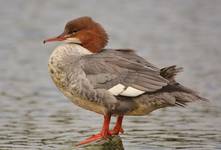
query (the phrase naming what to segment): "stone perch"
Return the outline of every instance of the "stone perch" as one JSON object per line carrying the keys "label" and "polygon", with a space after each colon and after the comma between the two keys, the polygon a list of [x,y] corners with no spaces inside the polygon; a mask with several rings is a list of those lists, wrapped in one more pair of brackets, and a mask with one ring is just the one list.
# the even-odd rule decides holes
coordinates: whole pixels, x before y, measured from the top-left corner
{"label": "stone perch", "polygon": [[97,141],[84,145],[75,147],[73,147],[73,149],[80,150],[124,150],[123,144],[121,138],[122,137],[115,135],[117,136],[112,136],[107,139],[108,140],[101,139]]}

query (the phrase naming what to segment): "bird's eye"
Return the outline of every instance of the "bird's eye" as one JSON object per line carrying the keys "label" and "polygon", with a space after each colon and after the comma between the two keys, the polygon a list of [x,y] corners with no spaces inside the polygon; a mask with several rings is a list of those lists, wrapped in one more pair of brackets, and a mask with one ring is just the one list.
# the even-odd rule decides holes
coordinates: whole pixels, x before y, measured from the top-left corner
{"label": "bird's eye", "polygon": [[79,31],[75,30],[72,30],[74,31],[69,31],[68,34],[73,35],[77,32]]}
{"label": "bird's eye", "polygon": [[76,33],[76,30],[65,29],[65,31],[64,32],[68,34],[72,34]]}
{"label": "bird's eye", "polygon": [[71,32],[70,34],[71,36],[75,34],[77,32]]}

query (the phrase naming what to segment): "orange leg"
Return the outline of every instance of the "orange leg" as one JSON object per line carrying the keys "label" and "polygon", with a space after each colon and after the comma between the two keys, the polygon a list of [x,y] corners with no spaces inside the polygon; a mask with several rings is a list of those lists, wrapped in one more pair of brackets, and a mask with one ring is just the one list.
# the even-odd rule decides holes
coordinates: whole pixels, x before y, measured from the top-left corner
{"label": "orange leg", "polygon": [[104,138],[104,139],[111,135],[110,131],[109,130],[109,126],[111,118],[111,115],[105,115],[104,118],[103,126],[101,131],[100,132],[100,133],[93,135],[90,137],[86,139],[78,144],[77,145],[77,146],[89,143],[95,141],[99,140],[100,139]]}
{"label": "orange leg", "polygon": [[113,129],[113,130],[110,131],[110,133],[114,135],[118,135],[120,132],[123,133],[124,133],[124,131],[122,127],[123,116],[118,116],[117,119],[117,121]]}

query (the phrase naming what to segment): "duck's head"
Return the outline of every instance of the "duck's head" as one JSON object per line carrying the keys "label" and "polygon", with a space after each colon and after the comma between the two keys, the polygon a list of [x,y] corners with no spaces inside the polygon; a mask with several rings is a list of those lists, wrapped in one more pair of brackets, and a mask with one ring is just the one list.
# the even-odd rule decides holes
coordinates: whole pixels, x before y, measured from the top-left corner
{"label": "duck's head", "polygon": [[82,46],[90,51],[94,53],[100,52],[106,45],[108,41],[108,36],[107,34],[101,25],[96,22],[91,18],[86,16],[87,17],[81,17],[70,21],[65,25],[64,32],[59,35],[59,36],[45,40],[44,39],[44,43],[48,42],[57,41],[65,41],[65,42],[78,44]]}

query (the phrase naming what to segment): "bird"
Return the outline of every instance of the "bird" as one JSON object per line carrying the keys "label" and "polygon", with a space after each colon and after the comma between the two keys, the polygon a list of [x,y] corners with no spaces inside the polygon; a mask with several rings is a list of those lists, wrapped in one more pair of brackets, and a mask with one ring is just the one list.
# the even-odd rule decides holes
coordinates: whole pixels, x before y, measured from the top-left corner
{"label": "bird", "polygon": [[[108,42],[108,34],[100,24],[88,16],[83,16],[70,21],[66,24],[63,32],[58,36],[44,40],[43,43],[59,41],[63,43],[55,48],[49,58],[48,67],[52,80],[61,92],[76,105],[90,111],[103,115],[103,125],[101,130],[98,134],[92,135],[92,136],[77,144],[80,145],[87,144],[102,139],[106,139],[111,136],[118,135],[124,132],[122,125],[124,116],[144,116],[155,110],[166,107],[177,106],[185,107],[188,102],[192,102],[200,100],[208,100],[202,97],[195,91],[182,85],[175,80],[176,75],[184,69],[175,65],[162,68],[157,67],[142,57],[137,54],[135,50],[131,49],[117,49],[105,48]],[[112,130],[109,126],[112,116],[116,116],[116,122]]]}

